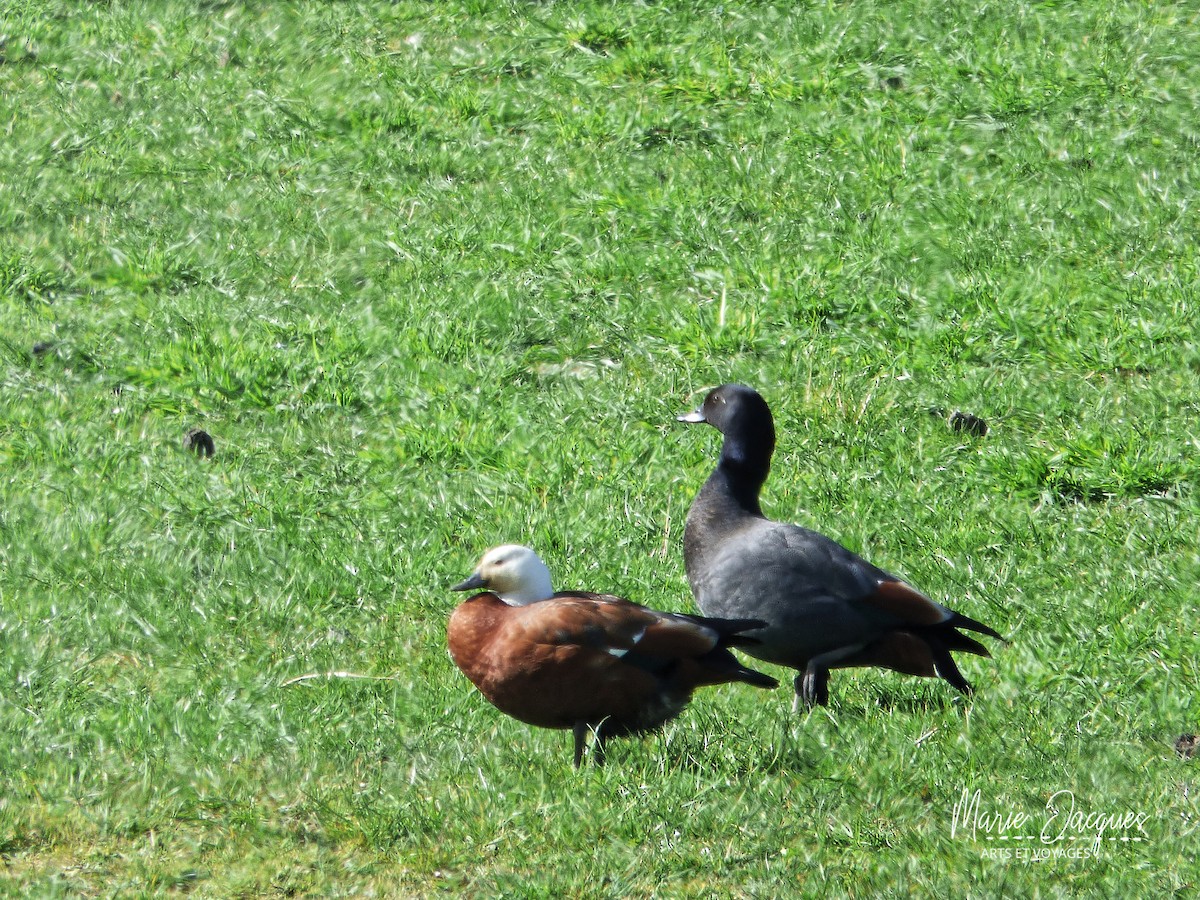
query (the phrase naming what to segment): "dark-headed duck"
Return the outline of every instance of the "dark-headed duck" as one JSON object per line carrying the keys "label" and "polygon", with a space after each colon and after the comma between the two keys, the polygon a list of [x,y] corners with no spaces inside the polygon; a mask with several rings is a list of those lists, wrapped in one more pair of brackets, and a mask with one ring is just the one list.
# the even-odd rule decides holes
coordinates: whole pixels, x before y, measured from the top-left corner
{"label": "dark-headed duck", "polygon": [[993,629],[934,601],[900,579],[875,566],[821,533],[765,518],[758,497],[767,477],[776,439],[769,406],[753,388],[729,383],[709,392],[699,410],[678,417],[681,421],[710,424],[724,435],[719,462],[695,498],[686,521],[684,540],[686,573],[700,609],[707,615],[761,619],[768,625],[750,633],[759,642],[744,648],[749,655],[801,671],[795,681],[796,694],[810,705],[827,703],[830,669],[876,665],[912,675],[943,678],[964,694],[972,692],[949,651],[963,651],[987,657],[988,649],[958,629],[1001,638]]}
{"label": "dark-headed duck", "polygon": [[448,645],[453,660],[491,703],[507,714],[537,727],[573,729],[575,767],[580,766],[588,730],[595,732],[593,751],[597,764],[604,762],[604,744],[609,737],[636,734],[657,728],[683,711],[696,687],[737,681],[769,689],[778,686],[776,680],[741,665],[727,647],[747,644],[740,632],[763,626],[762,622],[725,620],[656,611],[616,597],[588,592],[553,592],[549,572],[534,550],[509,544],[485,552],[474,573],[451,590],[484,590],[461,603],[449,618]]}

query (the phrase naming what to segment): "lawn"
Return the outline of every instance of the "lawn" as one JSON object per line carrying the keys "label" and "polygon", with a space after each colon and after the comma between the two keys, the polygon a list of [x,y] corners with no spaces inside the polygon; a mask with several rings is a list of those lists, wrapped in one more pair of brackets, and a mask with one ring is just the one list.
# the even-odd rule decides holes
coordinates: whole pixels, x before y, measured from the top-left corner
{"label": "lawn", "polygon": [[[0,889],[6,896],[380,897],[1193,896],[1200,885],[1196,760],[1175,751],[1177,738],[1200,730],[1200,454],[1200,17],[1188,2],[713,2],[71,2],[3,0],[0,18]],[[561,586],[613,592],[661,609],[692,610],[680,546],[687,507],[717,457],[717,432],[674,421],[714,384],[751,383],[772,403],[781,439],[763,502],[769,515],[819,529],[1009,638],[991,660],[963,659],[973,699],[937,682],[866,669],[834,673],[830,707],[793,714],[788,685],[772,694],[737,685],[706,691],[661,734],[612,744],[607,767],[572,770],[569,733],[534,730],[493,710],[447,658],[444,623],[460,596],[447,591],[490,545],[513,541],[535,546]],[[987,421],[985,437],[948,427],[954,409]],[[183,449],[193,427],[213,436],[211,459]]]}

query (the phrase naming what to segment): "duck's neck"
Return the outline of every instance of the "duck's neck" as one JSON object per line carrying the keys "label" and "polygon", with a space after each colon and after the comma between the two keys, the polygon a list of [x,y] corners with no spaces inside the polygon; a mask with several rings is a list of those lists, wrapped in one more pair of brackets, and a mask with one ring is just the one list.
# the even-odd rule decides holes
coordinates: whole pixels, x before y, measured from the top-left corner
{"label": "duck's neck", "polygon": [[700,491],[710,509],[718,512],[721,517],[736,517],[745,515],[762,516],[759,494],[766,478],[769,461],[762,467],[749,467],[737,461],[726,460],[724,456]]}
{"label": "duck's neck", "polygon": [[761,515],[758,496],[768,476],[775,443],[773,424],[768,421],[753,432],[743,430],[733,434],[726,435],[723,441],[718,464],[713,477],[720,476],[732,498],[746,511]]}
{"label": "duck's neck", "polygon": [[708,590],[703,587],[704,573],[714,550],[727,535],[743,527],[750,520],[764,518],[758,496],[768,475],[775,442],[773,423],[768,413],[760,418],[738,422],[726,430],[718,463],[694,500],[687,517],[684,536],[685,566],[693,589],[698,598]]}
{"label": "duck's neck", "polygon": [[768,475],[774,444],[773,431],[767,431],[750,440],[738,435],[727,436],[724,440],[718,464],[701,489],[689,513],[685,538],[690,543],[701,542],[706,538],[724,529],[735,528],[747,517],[763,517],[759,495]]}
{"label": "duck's neck", "polygon": [[724,538],[744,525],[749,520],[763,517],[758,494],[766,474],[750,480],[723,459],[703,485],[689,509],[684,530],[684,549],[685,567],[695,592],[696,579],[705,566],[706,560],[714,547],[719,546]]}

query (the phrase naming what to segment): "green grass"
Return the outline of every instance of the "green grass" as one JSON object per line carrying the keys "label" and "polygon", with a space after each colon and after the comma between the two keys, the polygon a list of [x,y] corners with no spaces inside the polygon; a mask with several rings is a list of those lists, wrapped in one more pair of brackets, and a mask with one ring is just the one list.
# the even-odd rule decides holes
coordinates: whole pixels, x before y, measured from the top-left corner
{"label": "green grass", "polygon": [[[1190,896],[1197,890],[1197,763],[1174,754],[1175,737],[1199,729],[1197,414],[1200,409],[1200,21],[1187,3],[709,2],[34,3],[0,3],[0,889],[11,896],[789,896]],[[966,703],[943,684],[872,671],[835,674],[831,708],[793,716],[788,691],[710,690],[661,735],[614,745],[605,770],[572,771],[568,734],[533,730],[492,710],[447,659],[443,626],[457,597],[446,591],[491,544],[532,543],[563,585],[613,591],[661,608],[691,610],[680,549],[685,510],[716,456],[717,434],[673,422],[706,388],[731,379],[756,385],[774,406],[782,439],[765,500],[770,515],[819,528],[1012,639],[992,660],[963,663],[979,693]],[[955,802],[978,788],[984,811],[1046,819],[1050,795],[1071,789],[1082,812],[1146,812],[1145,841],[1105,843],[1094,859],[993,860],[994,843],[951,830]],[[985,439],[953,433],[929,408],[964,409],[990,422]],[[215,436],[212,461],[181,450],[193,425]],[[389,677],[378,681],[288,678],[329,669]]]}

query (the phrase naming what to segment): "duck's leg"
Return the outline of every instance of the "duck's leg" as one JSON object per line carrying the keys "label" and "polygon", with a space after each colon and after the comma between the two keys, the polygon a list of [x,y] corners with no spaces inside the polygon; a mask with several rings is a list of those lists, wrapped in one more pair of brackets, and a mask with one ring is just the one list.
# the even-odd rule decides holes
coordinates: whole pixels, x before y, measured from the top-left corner
{"label": "duck's leg", "polygon": [[793,705],[793,712],[798,711],[799,703],[801,697],[809,708],[818,705],[828,705],[828,691],[829,669],[822,665],[816,664],[815,660],[810,660],[803,673],[797,676],[794,682],[795,694]]}
{"label": "duck's leg", "polygon": [[574,749],[574,766],[577,770],[581,767],[584,750],[585,750],[586,738],[589,728],[587,722],[579,721],[573,725]]}

